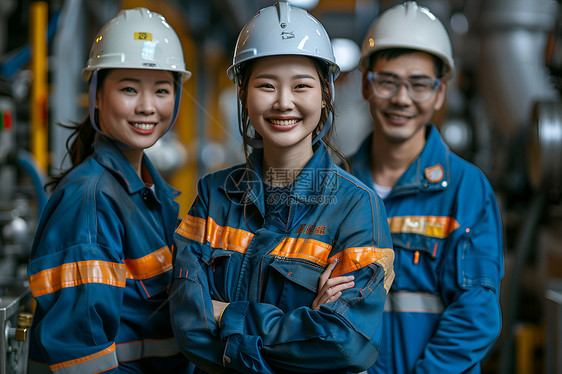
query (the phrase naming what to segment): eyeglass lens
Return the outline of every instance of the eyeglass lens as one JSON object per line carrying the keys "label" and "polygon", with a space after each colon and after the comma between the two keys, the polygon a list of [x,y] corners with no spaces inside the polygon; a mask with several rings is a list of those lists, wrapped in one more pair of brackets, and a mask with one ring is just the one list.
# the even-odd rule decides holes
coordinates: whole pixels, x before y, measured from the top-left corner
{"label": "eyeglass lens", "polygon": [[438,88],[441,80],[427,77],[400,78],[391,74],[381,74],[373,72],[369,72],[368,77],[372,84],[376,95],[381,98],[388,99],[395,95],[402,84],[406,86],[409,96],[415,101],[424,101],[429,99]]}

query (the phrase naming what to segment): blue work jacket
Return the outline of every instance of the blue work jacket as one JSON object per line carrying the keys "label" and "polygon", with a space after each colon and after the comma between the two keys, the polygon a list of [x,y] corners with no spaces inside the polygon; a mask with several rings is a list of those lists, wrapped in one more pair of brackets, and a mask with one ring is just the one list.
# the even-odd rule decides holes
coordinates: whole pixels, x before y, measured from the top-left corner
{"label": "blue work jacket", "polygon": [[[455,155],[449,150],[434,126],[428,125],[426,129],[426,145],[418,157],[398,180],[390,193],[384,200],[395,252],[395,279],[388,297],[383,318],[383,336],[379,358],[368,373],[479,373],[481,362],[500,332],[501,320],[499,301],[500,280],[503,274],[502,226],[496,199],[490,184],[478,168]],[[367,138],[353,158],[352,173],[369,186],[374,187],[370,160],[372,135]]]}
{"label": "blue work jacket", "polygon": [[[393,280],[393,254],[387,222],[382,200],[355,178],[334,164],[325,147],[322,143],[291,186],[288,214],[282,218],[276,211],[267,210],[264,200],[264,183],[261,176],[262,152],[257,150],[252,156],[252,168],[240,165],[208,175],[199,181],[197,198],[174,235],[177,248],[175,252],[173,282],[170,293],[172,323],[180,348],[200,369],[209,372],[273,373],[316,372],[342,373],[346,370],[361,371],[372,365],[377,356],[381,334],[380,320],[387,292]],[[337,258],[339,262],[332,276],[354,274],[356,286],[343,292],[339,300],[322,305],[319,310],[311,310],[311,305],[316,296],[319,278],[328,264]],[[222,313],[219,327],[213,316],[212,299],[230,303]]]}
{"label": "blue work jacket", "polygon": [[179,352],[171,329],[166,293],[171,275],[173,234],[177,226],[179,206],[174,200],[179,193],[164,182],[145,154],[142,162],[146,180],[152,180],[153,190],[144,183],[121,152],[105,137],[98,135],[93,154],[67,174],[55,189],[42,214],[33,244],[28,269],[30,289],[37,303],[31,333],[30,347],[31,373],[49,369],[56,373],[174,373],[188,373],[189,361]]}

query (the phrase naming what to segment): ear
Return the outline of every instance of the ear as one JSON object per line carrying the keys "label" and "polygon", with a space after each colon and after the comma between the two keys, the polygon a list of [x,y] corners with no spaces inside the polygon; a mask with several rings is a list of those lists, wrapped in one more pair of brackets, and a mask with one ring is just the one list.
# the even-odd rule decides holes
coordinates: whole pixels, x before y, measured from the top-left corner
{"label": "ear", "polygon": [[436,111],[440,110],[444,103],[446,94],[447,82],[445,79],[443,79],[439,88],[438,88],[436,100],[435,100],[433,109]]}
{"label": "ear", "polygon": [[366,72],[362,74],[362,95],[365,100],[369,100],[369,99],[371,96],[371,88],[369,82],[367,78],[367,74]]}
{"label": "ear", "polygon": [[100,91],[102,91],[98,88],[96,91],[95,98],[95,109],[99,109],[100,103]]}

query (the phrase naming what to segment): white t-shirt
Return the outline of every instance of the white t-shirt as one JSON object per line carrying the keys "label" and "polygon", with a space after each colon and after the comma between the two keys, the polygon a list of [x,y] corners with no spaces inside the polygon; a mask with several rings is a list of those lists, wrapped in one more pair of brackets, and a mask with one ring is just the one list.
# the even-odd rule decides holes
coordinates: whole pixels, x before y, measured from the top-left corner
{"label": "white t-shirt", "polygon": [[383,199],[387,197],[390,193],[392,189],[392,187],[388,187],[379,185],[375,183],[373,183],[375,192]]}

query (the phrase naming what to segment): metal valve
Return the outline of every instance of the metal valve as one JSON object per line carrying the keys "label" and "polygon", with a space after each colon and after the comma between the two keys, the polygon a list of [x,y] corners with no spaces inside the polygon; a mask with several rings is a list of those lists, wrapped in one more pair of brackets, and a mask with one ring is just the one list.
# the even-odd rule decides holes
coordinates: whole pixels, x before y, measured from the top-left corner
{"label": "metal valve", "polygon": [[33,317],[34,316],[30,313],[23,312],[18,314],[17,321],[17,328],[8,327],[8,337],[13,338],[17,341],[25,341],[27,337],[27,333],[32,324]]}

